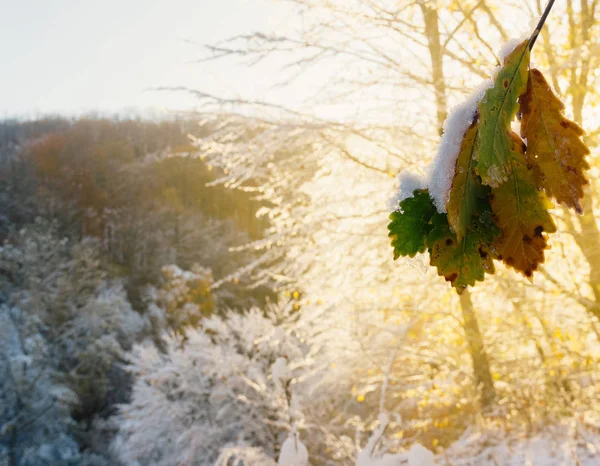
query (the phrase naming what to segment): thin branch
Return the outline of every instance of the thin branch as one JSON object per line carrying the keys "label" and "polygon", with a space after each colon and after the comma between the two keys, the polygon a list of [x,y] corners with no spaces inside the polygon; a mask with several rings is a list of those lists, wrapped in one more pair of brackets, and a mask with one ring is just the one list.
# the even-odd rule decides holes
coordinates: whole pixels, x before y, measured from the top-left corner
{"label": "thin branch", "polygon": [[504,41],[508,41],[508,35],[500,23],[496,18],[489,6],[484,2],[482,4],[482,8],[486,14],[487,14],[490,21],[498,31]]}
{"label": "thin branch", "polygon": [[549,1],[538,23],[529,40],[529,47],[530,51],[531,51],[536,41],[539,34],[542,29],[549,14],[556,0],[549,0]]}
{"label": "thin branch", "polygon": [[456,26],[448,35],[445,41],[442,46],[442,53],[444,53],[449,43],[454,37],[455,35],[467,21],[471,18],[473,14],[476,10],[483,2],[483,0],[479,0],[479,2],[477,3],[466,13],[461,9],[463,12],[463,18]]}
{"label": "thin branch", "polygon": [[344,147],[340,144],[333,141],[324,134],[325,133],[321,131],[320,136],[331,145],[335,147],[345,156],[352,161],[364,167],[381,173],[388,174],[389,170],[380,168],[366,163],[362,161],[353,155]]}

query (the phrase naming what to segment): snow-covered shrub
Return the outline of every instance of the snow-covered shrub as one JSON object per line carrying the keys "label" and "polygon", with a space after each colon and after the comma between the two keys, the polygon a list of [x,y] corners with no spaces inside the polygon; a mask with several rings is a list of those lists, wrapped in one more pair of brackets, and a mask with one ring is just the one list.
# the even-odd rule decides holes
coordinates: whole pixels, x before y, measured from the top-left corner
{"label": "snow-covered shrub", "polygon": [[[56,428],[64,432],[63,424],[68,424],[71,432],[78,431],[76,443],[70,436],[74,451],[89,447],[95,434],[94,427],[99,416],[109,415],[113,405],[126,399],[130,380],[119,364],[135,341],[148,333],[149,322],[130,306],[122,280],[109,278],[96,241],[85,239],[79,242],[60,237],[56,223],[38,219],[32,224],[13,235],[0,249],[0,275],[3,279],[3,298],[21,311],[21,333],[33,336],[24,341],[39,343],[36,371],[44,378],[49,373],[75,396],[67,408],[63,406],[64,421],[56,421]],[[37,382],[20,386],[21,397],[43,398],[38,391],[44,388]],[[45,448],[48,458],[41,464],[58,464],[58,459]],[[7,340],[6,345],[10,351],[20,351],[12,340]],[[84,458],[98,464],[99,458],[94,459],[92,452]],[[35,440],[35,445],[41,448],[43,444]]]}
{"label": "snow-covered shrub", "polygon": [[19,303],[29,313],[35,313],[46,324],[51,326],[50,331],[60,330],[62,324],[70,318],[76,310],[84,305],[107,276],[101,266],[99,251],[95,242],[89,238],[77,243],[59,235],[57,223],[48,221],[37,217],[34,222],[13,235],[9,239],[0,249],[0,275],[4,275],[11,301]]}
{"label": "snow-covered shrub", "polygon": [[417,443],[413,444],[408,451],[399,453],[387,453],[385,433],[390,421],[388,414],[383,413],[379,415],[378,425],[369,438],[364,447],[358,454],[356,460],[356,466],[434,466],[434,454],[419,444]]}
{"label": "snow-covered shrub", "polygon": [[108,376],[113,364],[121,358],[121,353],[131,347],[135,339],[145,330],[146,324],[140,315],[132,309],[122,283],[108,278],[103,266],[98,243],[88,238],[78,243],[59,236],[57,224],[37,218],[34,223],[14,235],[0,250],[0,272],[10,279],[8,300],[19,306],[30,319],[38,319],[50,343],[51,363],[64,374],[65,378],[77,393],[83,403],[81,410],[86,412],[104,404],[109,385]]}
{"label": "snow-covered shrub", "polygon": [[284,442],[281,448],[278,461],[278,466],[308,466],[308,451],[306,447],[300,439],[297,432],[293,432]]}
{"label": "snow-covered shrub", "polygon": [[127,380],[126,375],[117,364],[124,361],[125,353],[139,336],[145,333],[147,324],[140,314],[132,309],[121,282],[106,282],[75,315],[64,324],[61,332],[55,342],[59,360],[70,368],[69,373],[64,376],[80,397],[80,403],[75,415],[85,417],[90,413],[99,411],[104,404],[122,401],[123,396],[114,392],[125,389],[124,384]]}
{"label": "snow-covered shrub", "polygon": [[59,382],[58,375],[48,358],[50,346],[40,332],[39,322],[17,308],[10,308],[4,305],[0,309],[0,464],[9,464],[23,466],[33,466],[50,464],[71,465],[79,464],[79,447],[72,434],[74,423],[70,415],[72,406],[77,403],[77,397],[67,386]]}
{"label": "snow-covered shrub", "polygon": [[[183,464],[196,465],[213,465],[218,458],[223,462],[227,451],[233,454],[231,448],[242,448],[249,454],[276,458],[281,445],[299,418],[291,379],[304,354],[300,341],[255,307],[244,314],[230,313],[223,317],[213,316],[203,320],[200,327],[187,331],[187,342],[182,346],[180,337],[166,336],[166,354],[161,354],[154,345],[148,343],[136,346],[133,351],[129,370],[136,377],[131,402],[121,406],[118,418],[120,431],[113,445],[114,450],[126,464],[163,465]],[[280,358],[285,358],[287,363],[284,369]],[[247,448],[259,448],[262,453],[256,452]],[[275,364],[275,378],[271,375]]]}
{"label": "snow-covered shrub", "polygon": [[208,316],[212,313],[214,306],[213,298],[211,292],[211,286],[213,281],[211,271],[197,264],[193,265],[189,271],[172,264],[162,267],[162,284],[158,289],[150,288],[147,293],[147,305],[151,319],[164,321],[158,326],[165,326],[179,333],[184,333],[185,327],[196,326],[202,317]]}
{"label": "snow-covered shrub", "polygon": [[264,453],[260,448],[248,447],[226,447],[221,452],[214,464],[214,466],[252,466],[256,465],[265,466],[275,466],[275,461],[266,455]]}

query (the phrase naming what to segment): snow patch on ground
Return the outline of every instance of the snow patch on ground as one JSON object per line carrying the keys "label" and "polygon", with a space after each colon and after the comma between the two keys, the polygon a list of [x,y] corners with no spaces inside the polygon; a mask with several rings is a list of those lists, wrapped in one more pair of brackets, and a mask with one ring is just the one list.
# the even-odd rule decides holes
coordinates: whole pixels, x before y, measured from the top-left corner
{"label": "snow patch on ground", "polygon": [[421,445],[417,443],[412,445],[408,452],[406,454],[407,461],[409,466],[434,466],[434,454],[429,450]]}
{"label": "snow patch on ground", "polygon": [[372,433],[365,446],[359,453],[356,459],[355,466],[434,466],[435,455],[428,449],[417,443],[413,444],[407,452],[391,454],[378,447],[386,428],[389,423],[389,416],[385,413],[379,414],[379,425]]}
{"label": "snow patch on ground", "polygon": [[503,431],[473,432],[467,431],[461,438],[436,458],[438,464],[443,465],[445,460],[454,466],[477,466],[484,465],[507,466],[568,466],[572,465],[589,466],[600,464],[598,454],[600,450],[600,437],[576,424],[570,423],[562,423],[529,437],[523,432],[518,435],[511,435]]}
{"label": "snow patch on ground", "polygon": [[308,466],[308,452],[306,446],[301,442],[297,433],[292,433],[284,442],[282,446],[278,462],[278,466]]}

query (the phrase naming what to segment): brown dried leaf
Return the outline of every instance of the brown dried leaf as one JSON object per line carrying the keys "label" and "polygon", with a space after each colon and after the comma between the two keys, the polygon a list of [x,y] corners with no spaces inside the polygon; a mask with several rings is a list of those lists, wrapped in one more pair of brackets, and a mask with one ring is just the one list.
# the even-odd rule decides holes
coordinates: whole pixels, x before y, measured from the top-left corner
{"label": "brown dried leaf", "polygon": [[584,131],[581,127],[563,115],[565,106],[554,93],[540,71],[536,69],[531,69],[529,75],[527,91],[520,99],[522,115],[521,128],[521,136],[527,139],[527,162],[534,170],[536,186],[544,189],[549,196],[581,213],[581,200],[583,196],[583,188],[588,182],[583,171],[590,168],[585,158],[589,153],[589,149],[581,139]]}

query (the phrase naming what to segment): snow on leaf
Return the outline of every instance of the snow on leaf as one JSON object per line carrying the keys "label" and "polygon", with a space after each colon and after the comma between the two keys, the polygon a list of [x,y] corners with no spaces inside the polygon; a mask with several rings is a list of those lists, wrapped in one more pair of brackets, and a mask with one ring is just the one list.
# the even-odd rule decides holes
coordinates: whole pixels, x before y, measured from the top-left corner
{"label": "snow on leaf", "polygon": [[[529,40],[523,40],[506,45],[502,51],[503,66],[498,69],[493,80],[487,81],[448,118],[427,186],[400,203],[400,212],[393,213],[388,227],[396,260],[401,255],[412,257],[428,248],[431,263],[460,294],[466,287],[483,280],[485,273],[494,273],[493,260],[500,260],[530,279],[543,261],[549,233],[556,232],[556,227],[548,210],[553,206],[547,195],[580,212],[584,185],[588,183],[584,171],[590,168],[585,158],[589,150],[582,140],[583,129],[563,116],[564,107],[538,70],[529,70]],[[521,134],[529,147],[511,127],[520,105],[522,113]]]}
{"label": "snow on leaf", "polygon": [[529,165],[533,167],[537,186],[544,189],[549,196],[581,213],[582,209],[580,201],[583,196],[583,188],[588,182],[583,171],[590,168],[585,158],[589,153],[589,149],[581,139],[584,132],[580,126],[565,117],[563,113],[565,106],[554,93],[540,71],[532,68],[529,74],[527,92],[519,98],[522,112],[521,136],[527,139],[527,160]]}
{"label": "snow on leaf", "polygon": [[475,121],[465,134],[458,157],[456,164],[455,172],[449,199],[447,206],[448,221],[458,240],[463,238],[470,223],[477,203],[477,199],[485,196],[485,191],[479,179],[474,171],[474,158],[475,144],[477,132],[477,124]]}
{"label": "snow on leaf", "polygon": [[528,34],[524,37],[520,38],[514,38],[510,39],[503,44],[498,52],[498,59],[502,62],[520,45],[524,40],[528,38]]}
{"label": "snow on leaf", "polygon": [[453,108],[444,123],[443,134],[431,170],[429,184],[429,192],[439,213],[446,212],[446,206],[448,202],[455,171],[456,164],[466,133],[472,126],[477,117],[479,103],[495,82],[491,79],[486,79],[459,105]]}
{"label": "snow on leaf", "polygon": [[493,260],[495,255],[491,246],[499,231],[495,226],[486,199],[477,201],[477,215],[474,215],[471,224],[463,237],[459,241],[450,227],[446,214],[435,214],[431,221],[433,228],[428,237],[428,241],[431,265],[437,267],[439,275],[444,277],[456,290],[460,295],[469,285],[473,286],[476,281],[483,281],[485,273],[493,274],[495,270]]}
{"label": "snow on leaf", "polygon": [[507,181],[510,174],[509,159],[513,145],[513,132],[510,126],[512,121],[518,110],[518,98],[526,91],[529,60],[530,55],[528,45],[528,41],[524,41],[511,52],[505,59],[504,64],[496,76],[494,87],[488,90],[479,104],[479,127],[476,150],[477,164],[476,169],[484,184],[493,187],[498,187]]}
{"label": "snow on leaf", "polygon": [[392,239],[391,244],[394,250],[394,261],[401,256],[408,256],[413,257],[418,253],[423,253],[426,249],[426,239],[431,229],[429,222],[431,218],[436,211],[432,200],[427,191],[423,190],[416,190],[413,197],[407,198],[400,203],[401,211],[393,212],[389,217],[392,221],[388,224],[389,237]]}
{"label": "snow on leaf", "polygon": [[389,207],[391,211],[398,209],[399,203],[408,198],[413,196],[414,190],[420,190],[427,189],[427,180],[423,177],[412,173],[404,169],[397,177],[398,185],[399,187],[397,193],[389,200]]}
{"label": "snow on leaf", "polygon": [[[544,261],[544,251],[547,247],[547,238],[544,233],[551,233],[556,231],[556,227],[547,209],[552,206],[543,192],[539,191],[535,185],[533,173],[527,167],[524,160],[524,153],[520,152],[517,157],[509,161],[511,168],[508,182],[496,189],[492,189],[491,204],[495,222],[502,229],[502,235],[495,241],[494,246],[498,254],[506,265],[520,272],[525,276],[531,278],[538,265]],[[520,142],[515,142],[515,146],[522,146]]]}

